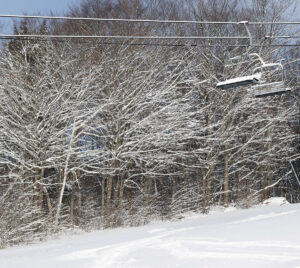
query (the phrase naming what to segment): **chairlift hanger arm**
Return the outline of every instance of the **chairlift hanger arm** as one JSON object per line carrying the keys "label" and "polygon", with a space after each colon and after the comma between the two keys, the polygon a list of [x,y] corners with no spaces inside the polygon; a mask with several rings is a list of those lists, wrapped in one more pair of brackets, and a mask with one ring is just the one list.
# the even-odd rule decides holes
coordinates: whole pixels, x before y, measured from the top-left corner
{"label": "chairlift hanger arm", "polygon": [[255,53],[252,53],[248,55],[251,57],[257,57],[261,64],[261,65],[265,65],[266,64],[259,54]]}
{"label": "chairlift hanger arm", "polygon": [[249,37],[249,45],[246,50],[246,54],[248,58],[249,56],[249,52],[251,48],[253,45],[253,38],[248,26],[249,24],[249,22],[247,21],[242,21],[238,24],[243,24],[245,26],[247,33]]}

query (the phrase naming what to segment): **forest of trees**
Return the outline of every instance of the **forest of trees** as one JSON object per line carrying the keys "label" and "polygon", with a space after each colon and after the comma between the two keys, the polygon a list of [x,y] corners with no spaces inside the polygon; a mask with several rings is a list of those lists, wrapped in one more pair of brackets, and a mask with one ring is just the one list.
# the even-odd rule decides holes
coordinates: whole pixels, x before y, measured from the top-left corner
{"label": "forest of trees", "polygon": [[[212,206],[234,206],[247,208],[273,196],[281,196],[292,202],[300,202],[300,134],[299,130],[300,90],[300,46],[283,47],[286,41],[264,37],[298,33],[297,26],[274,24],[249,25],[257,46],[251,48],[251,52],[258,53],[268,62],[276,62],[283,59],[286,67],[286,85],[292,89],[288,94],[256,99],[245,86],[225,91],[216,88],[216,82],[252,73],[253,62],[237,62],[225,70],[226,58],[244,54],[249,40],[143,40],[87,39],[67,40],[33,40],[15,39],[2,42],[0,54],[0,248],[37,239],[70,228],[89,230],[122,226],[137,226],[155,219],[171,219],[190,211],[208,213]],[[66,11],[65,16],[77,17],[215,21],[287,21],[297,1],[287,0],[255,0],[242,2],[235,0],[189,0],[185,1],[165,0],[83,0]],[[243,25],[134,23],[114,22],[23,19],[15,22],[14,34],[97,35],[226,36],[247,35]]]}

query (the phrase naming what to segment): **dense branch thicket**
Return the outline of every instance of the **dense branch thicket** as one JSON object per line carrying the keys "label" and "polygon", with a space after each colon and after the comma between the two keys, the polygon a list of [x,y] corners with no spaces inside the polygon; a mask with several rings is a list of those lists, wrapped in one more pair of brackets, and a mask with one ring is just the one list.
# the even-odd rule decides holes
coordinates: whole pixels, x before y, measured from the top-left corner
{"label": "dense branch thicket", "polygon": [[[45,234],[76,226],[88,230],[97,228],[144,224],[155,218],[168,219],[189,211],[208,212],[211,206],[234,204],[241,207],[247,207],[273,196],[284,196],[291,202],[299,202],[299,143],[299,62],[293,60],[300,58],[299,50],[270,47],[277,41],[258,39],[266,35],[275,35],[288,30],[282,27],[254,26],[251,30],[261,45],[250,52],[260,53],[266,61],[275,62],[283,57],[292,64],[287,64],[287,84],[293,91],[289,94],[256,100],[246,87],[221,92],[215,88],[216,81],[249,74],[258,62],[237,62],[224,70],[225,59],[245,53],[245,47],[229,47],[231,40],[221,46],[220,41],[204,40],[198,43],[172,47],[149,45],[132,46],[128,44],[106,46],[102,42],[78,43],[66,43],[25,41],[11,41],[3,46],[0,61],[0,248],[41,237]],[[279,21],[293,1],[254,1],[252,6],[238,5],[236,0],[188,1],[183,5],[181,1],[119,1],[85,0],[77,7],[73,7],[68,14],[74,16],[217,20],[238,20],[256,18],[263,21]],[[152,25],[120,25],[108,22],[99,27],[98,23],[69,22],[35,23],[25,20],[14,28],[17,33],[138,34],[158,33],[224,36],[236,33],[245,34],[245,29],[241,25],[227,26],[160,26],[154,29]]]}

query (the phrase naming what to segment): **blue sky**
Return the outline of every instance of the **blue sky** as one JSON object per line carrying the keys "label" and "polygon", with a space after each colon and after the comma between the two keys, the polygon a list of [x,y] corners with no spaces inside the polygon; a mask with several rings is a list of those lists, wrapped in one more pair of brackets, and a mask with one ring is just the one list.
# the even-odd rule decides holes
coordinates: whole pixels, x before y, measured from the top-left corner
{"label": "blue sky", "polygon": [[[80,0],[0,0],[0,14],[20,14],[24,13],[31,14],[39,12],[43,15],[48,15],[50,10],[51,10],[57,14],[62,13],[72,4],[80,2]],[[299,3],[298,9],[295,15],[296,15],[296,21],[299,14],[300,16],[300,5]],[[300,0],[296,0],[298,1],[300,2]]]}
{"label": "blue sky", "polygon": [[[0,0],[0,14],[15,14],[17,15],[25,13],[29,15],[34,15],[38,14],[43,15],[50,15],[50,10],[57,15],[63,15],[64,11],[68,10],[68,7],[75,3],[77,3],[81,0]],[[5,33],[10,33],[12,26],[12,20],[8,18],[4,19],[0,19],[0,32]]]}
{"label": "blue sky", "polygon": [[61,13],[68,8],[68,6],[74,3],[78,2],[78,0],[0,0],[0,13],[5,14],[20,14],[25,12],[29,14],[32,14],[38,12],[39,10],[42,15],[49,14],[50,9],[56,13]]}

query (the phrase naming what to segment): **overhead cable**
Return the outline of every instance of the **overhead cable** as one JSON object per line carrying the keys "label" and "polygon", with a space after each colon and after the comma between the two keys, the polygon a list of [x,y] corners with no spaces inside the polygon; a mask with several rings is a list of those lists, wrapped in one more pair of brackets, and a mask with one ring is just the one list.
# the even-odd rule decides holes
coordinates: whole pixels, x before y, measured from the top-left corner
{"label": "overhead cable", "polygon": [[[226,40],[227,39],[249,39],[249,36],[134,36],[112,35],[52,35],[30,34],[0,34],[0,38],[26,38],[49,39],[61,39],[59,38],[68,39],[85,39],[83,38],[90,39],[106,39],[104,38],[111,39],[156,39],[154,40],[163,39],[173,39],[178,40],[182,39],[187,40],[197,40],[218,39],[216,40],[222,39]],[[300,36],[267,36],[264,38],[277,39],[299,39]]]}
{"label": "overhead cable", "polygon": [[[172,47],[222,47],[226,46],[227,47],[248,47],[248,45],[243,44],[237,45],[239,44],[229,44],[219,43],[211,45],[212,44],[193,44],[187,43],[183,44],[161,43],[142,43],[114,42],[106,42],[100,41],[102,42],[97,42],[98,45],[116,45],[137,46],[151,46]],[[20,37],[22,38],[12,37],[0,37],[0,40],[11,40],[22,41],[55,42],[68,42],[71,40],[55,39],[45,39],[38,38],[40,39],[32,38],[26,38]],[[300,47],[300,43],[298,44],[271,44],[267,46],[269,47]],[[73,39],[72,42],[73,43],[85,44],[90,43],[89,41],[77,40]],[[253,44],[252,47],[261,47],[264,45],[258,44]]]}
{"label": "overhead cable", "polygon": [[[143,19],[135,19],[113,18],[96,18],[78,17],[56,16],[27,15],[1,14],[0,13],[0,18],[29,18],[33,19],[66,20],[75,20],[96,21],[103,22],[107,21],[112,22],[130,22],[157,23],[180,24],[239,24],[242,22],[226,21],[202,21],[180,20],[165,20]],[[256,21],[252,22],[248,22],[249,25],[275,24],[296,24],[300,25],[300,21],[282,22],[268,22],[264,21],[258,22],[259,21]]]}

